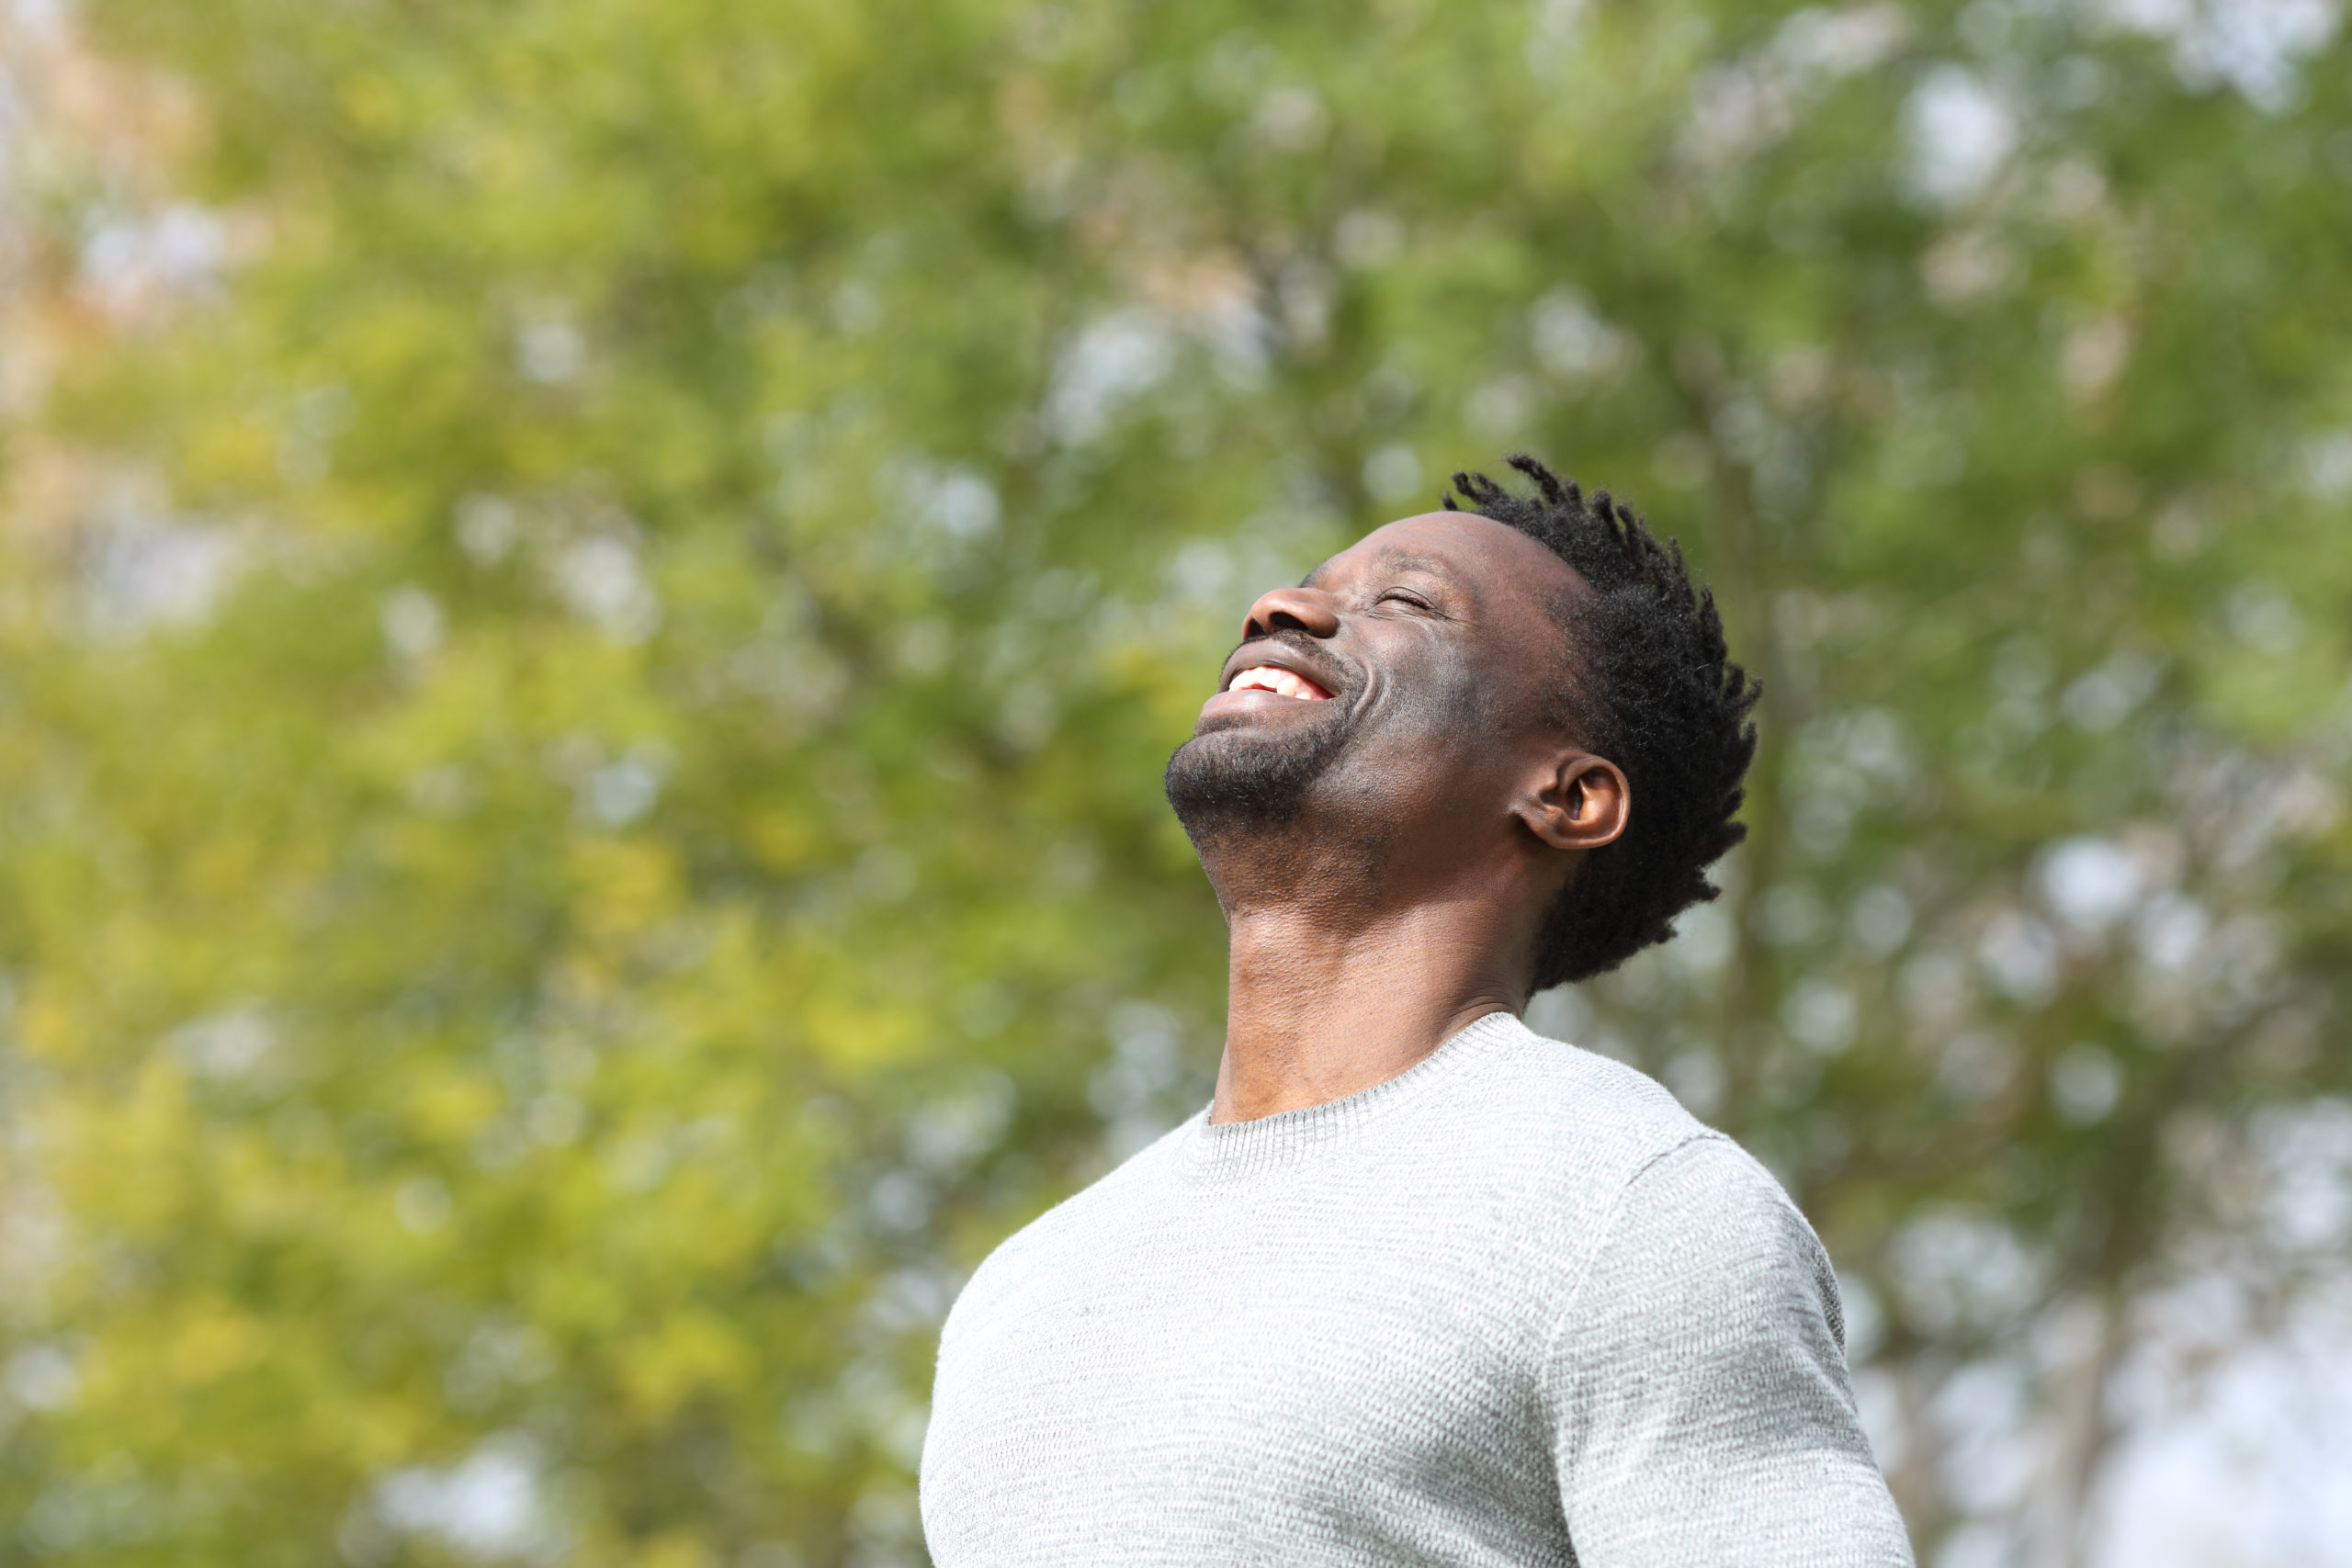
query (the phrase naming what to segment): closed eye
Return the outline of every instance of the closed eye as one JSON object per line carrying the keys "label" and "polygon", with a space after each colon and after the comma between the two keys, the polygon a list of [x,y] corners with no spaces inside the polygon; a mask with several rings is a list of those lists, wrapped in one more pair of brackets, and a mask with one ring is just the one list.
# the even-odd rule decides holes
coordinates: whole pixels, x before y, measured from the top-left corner
{"label": "closed eye", "polygon": [[1382,592],[1375,601],[1376,604],[1393,602],[1406,604],[1422,612],[1433,612],[1433,607],[1429,602],[1419,595],[1404,590],[1392,588]]}

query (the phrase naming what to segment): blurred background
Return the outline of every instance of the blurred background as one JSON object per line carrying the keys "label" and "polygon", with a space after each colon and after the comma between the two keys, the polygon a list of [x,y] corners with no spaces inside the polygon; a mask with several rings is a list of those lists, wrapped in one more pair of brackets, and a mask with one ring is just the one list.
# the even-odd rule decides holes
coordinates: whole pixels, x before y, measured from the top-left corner
{"label": "blurred background", "polygon": [[1539,1027],[1640,1065],[1766,1160],[1813,1215],[1843,1274],[1860,1403],[1925,1561],[1940,1568],[2318,1568],[2352,1562],[2352,42],[2336,0],[1891,0],[1797,8],[1702,0],[1149,5],[1138,0],[5,0],[0,58],[0,1563],[876,1568],[922,1562],[912,1482],[937,1322],[994,1242],[1203,1102],[1221,1033],[1222,928],[1157,782],[1255,592],[1521,446],[1628,498],[1694,557],[1767,692],[1745,847],[1671,947],[1534,1008]]}

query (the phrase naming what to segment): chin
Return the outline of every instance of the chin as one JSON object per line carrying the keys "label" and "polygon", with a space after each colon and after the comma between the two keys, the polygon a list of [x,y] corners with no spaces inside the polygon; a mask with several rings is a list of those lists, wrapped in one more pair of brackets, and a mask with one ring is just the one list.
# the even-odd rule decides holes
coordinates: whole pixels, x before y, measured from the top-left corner
{"label": "chin", "polygon": [[1295,819],[1306,807],[1314,784],[1328,772],[1344,747],[1347,733],[1338,722],[1317,725],[1304,732],[1288,725],[1280,733],[1245,720],[1203,728],[1176,750],[1170,761],[1162,784],[1172,809],[1195,843],[1239,831],[1281,828]]}

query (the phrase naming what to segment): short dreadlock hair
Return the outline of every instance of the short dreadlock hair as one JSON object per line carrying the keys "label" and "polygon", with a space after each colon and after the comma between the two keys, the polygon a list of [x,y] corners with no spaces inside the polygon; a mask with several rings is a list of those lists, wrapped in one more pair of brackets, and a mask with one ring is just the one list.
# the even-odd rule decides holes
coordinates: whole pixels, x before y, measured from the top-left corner
{"label": "short dreadlock hair", "polygon": [[[1705,870],[1747,834],[1732,818],[1745,797],[1741,781],[1757,746],[1751,713],[1761,689],[1728,654],[1712,592],[1690,582],[1677,540],[1661,546],[1639,518],[1603,490],[1590,494],[1523,453],[1507,460],[1537,488],[1534,497],[1517,496],[1481,472],[1456,472],[1452,482],[1472,512],[1516,529],[1551,549],[1589,585],[1592,594],[1552,606],[1576,664],[1560,694],[1560,720],[1579,743],[1617,764],[1629,781],[1633,808],[1623,835],[1591,854],[1548,913],[1538,940],[1535,990],[1609,972],[1642,948],[1668,939],[1681,910],[1719,896]],[[1461,510],[1449,491],[1444,508]]]}

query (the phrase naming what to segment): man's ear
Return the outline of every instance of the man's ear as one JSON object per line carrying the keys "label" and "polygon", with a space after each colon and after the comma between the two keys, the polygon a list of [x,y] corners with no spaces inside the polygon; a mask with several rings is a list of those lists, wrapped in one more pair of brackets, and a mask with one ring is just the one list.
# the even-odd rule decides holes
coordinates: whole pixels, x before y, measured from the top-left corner
{"label": "man's ear", "polygon": [[1630,817],[1630,789],[1621,769],[1604,759],[1572,750],[1559,756],[1533,792],[1516,805],[1514,813],[1539,840],[1555,848],[1589,850],[1612,842],[1623,833]]}

